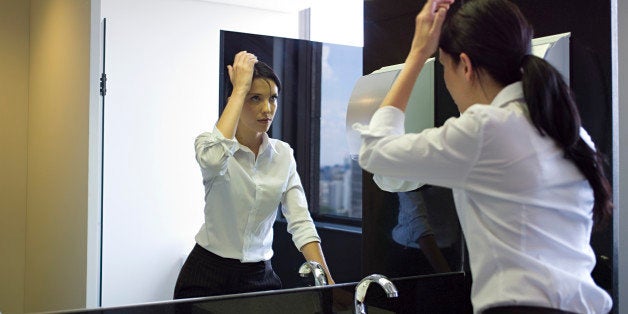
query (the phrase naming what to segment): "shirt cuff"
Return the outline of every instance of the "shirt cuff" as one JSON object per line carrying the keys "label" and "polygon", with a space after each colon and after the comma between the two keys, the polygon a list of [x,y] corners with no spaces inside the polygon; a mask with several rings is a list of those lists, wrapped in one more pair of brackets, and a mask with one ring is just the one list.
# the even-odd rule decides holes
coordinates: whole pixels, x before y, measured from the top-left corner
{"label": "shirt cuff", "polygon": [[373,179],[376,184],[381,190],[389,192],[405,192],[414,190],[424,185],[424,183],[404,180],[392,177],[385,176],[374,174]]}
{"label": "shirt cuff", "polygon": [[239,148],[239,143],[234,139],[227,139],[215,125],[214,128],[211,133],[211,137],[217,142],[223,145],[223,146],[227,152],[231,155],[233,155]]}
{"label": "shirt cuff", "polygon": [[363,125],[359,123],[356,123],[352,126],[354,130],[358,131],[362,136],[379,137],[395,134],[405,134],[405,113],[396,107],[390,106],[386,106],[378,109],[373,115],[368,126]]}
{"label": "shirt cuff", "polygon": [[293,241],[297,249],[300,251],[303,246],[311,242],[316,242],[320,243],[321,241],[320,237],[316,235],[310,235],[312,236],[302,237],[298,239],[294,238],[293,237]]}

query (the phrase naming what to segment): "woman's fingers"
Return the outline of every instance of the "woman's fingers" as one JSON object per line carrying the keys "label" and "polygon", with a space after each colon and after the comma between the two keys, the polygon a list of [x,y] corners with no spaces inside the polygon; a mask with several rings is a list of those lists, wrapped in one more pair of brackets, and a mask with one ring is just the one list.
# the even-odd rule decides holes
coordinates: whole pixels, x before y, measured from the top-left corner
{"label": "woman's fingers", "polygon": [[230,80],[235,89],[240,88],[244,89],[248,91],[252,80],[254,65],[258,62],[257,57],[253,54],[246,51],[240,51],[235,55],[233,65],[227,65]]}
{"label": "woman's fingers", "polygon": [[416,18],[416,25],[414,38],[412,47],[423,55],[430,55],[434,53],[437,48],[441,30],[447,11],[454,0],[428,0],[423,7],[421,11]]}
{"label": "woman's fingers", "polygon": [[247,65],[251,63],[255,64],[257,61],[257,57],[253,54],[246,51],[242,51],[237,53],[234,59],[234,65],[239,64],[243,65]]}
{"label": "woman's fingers", "polygon": [[448,7],[446,8],[443,7],[439,7],[435,13],[434,16],[434,20],[432,26],[431,32],[437,36],[438,37],[440,37],[440,32],[445,19]]}
{"label": "woman's fingers", "polygon": [[233,67],[231,65],[227,65],[228,73],[229,77],[231,82],[233,83]]}
{"label": "woman's fingers", "polygon": [[445,14],[455,0],[428,0],[425,4],[421,11],[427,19],[431,21],[435,19],[441,9],[444,9]]}
{"label": "woman's fingers", "polygon": [[431,9],[431,13],[432,11],[435,15],[440,8],[445,8],[445,10],[448,10],[450,6],[450,5],[454,3],[454,0],[433,0],[430,5]]}

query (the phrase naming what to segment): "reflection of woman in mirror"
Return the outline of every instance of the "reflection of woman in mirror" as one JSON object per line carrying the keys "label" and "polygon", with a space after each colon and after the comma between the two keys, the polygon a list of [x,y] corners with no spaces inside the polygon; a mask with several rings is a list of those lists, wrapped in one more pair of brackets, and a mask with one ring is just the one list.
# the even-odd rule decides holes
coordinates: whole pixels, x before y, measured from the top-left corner
{"label": "reflection of woman in mirror", "polygon": [[[468,247],[473,283],[471,297],[475,313],[608,313],[612,306],[612,300],[606,291],[596,285],[590,274],[595,263],[595,255],[589,243],[591,231],[608,221],[612,212],[610,185],[604,174],[602,161],[586,131],[581,127],[579,114],[568,87],[559,73],[546,61],[531,54],[532,29],[516,5],[506,0],[469,0],[446,18],[451,0],[429,0],[417,18],[412,45],[403,69],[368,126],[358,126],[363,140],[358,163],[365,169],[376,174],[452,188],[458,214]],[[443,65],[445,83],[461,113],[458,118],[450,118],[442,127],[427,129],[417,134],[404,134],[404,111],[414,84],[426,60],[440,47],[439,60]]]}
{"label": "reflection of woman in mirror", "polygon": [[[397,219],[397,223],[392,231],[392,238],[402,249],[392,250],[399,251],[397,261],[403,263],[416,263],[416,259],[412,258],[402,258],[405,256],[412,256],[411,252],[420,250],[420,252],[427,260],[434,272],[440,273],[451,271],[449,264],[442,251],[437,240],[437,236],[446,237],[450,235],[442,233],[453,233],[454,230],[447,230],[445,227],[438,230],[433,230],[430,221],[430,215],[439,214],[447,210],[443,208],[438,208],[428,209],[422,194],[422,189],[426,189],[430,186],[425,186],[411,191],[397,193],[399,201],[399,213]],[[406,269],[412,267],[412,265],[401,264],[396,266]]]}
{"label": "reflection of woman in mirror", "polygon": [[270,67],[259,61],[253,54],[242,51],[235,55],[233,65],[227,66],[232,90],[226,106],[213,131],[200,134],[195,141],[196,157],[201,169],[205,191],[205,221],[195,238],[196,244],[183,266],[177,281],[174,294],[175,299],[276,289],[282,288],[281,281],[272,268],[270,260],[272,256],[273,228],[279,204],[286,219],[294,243],[307,260],[318,262],[326,271],[329,283],[333,283],[320,246],[320,240],[308,210],[306,198],[297,172],[293,151],[288,144],[268,137],[267,132],[275,114],[281,83]]}

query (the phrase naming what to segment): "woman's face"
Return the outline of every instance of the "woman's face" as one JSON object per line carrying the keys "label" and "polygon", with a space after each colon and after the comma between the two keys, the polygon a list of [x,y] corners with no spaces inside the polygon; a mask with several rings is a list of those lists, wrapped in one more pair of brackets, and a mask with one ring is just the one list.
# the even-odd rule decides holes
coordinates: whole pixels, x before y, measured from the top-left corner
{"label": "woman's face", "polygon": [[275,114],[277,106],[278,93],[278,89],[275,83],[271,79],[258,78],[253,79],[251,87],[246,97],[242,110],[239,122],[238,131],[248,131],[257,134],[267,132],[269,129]]}

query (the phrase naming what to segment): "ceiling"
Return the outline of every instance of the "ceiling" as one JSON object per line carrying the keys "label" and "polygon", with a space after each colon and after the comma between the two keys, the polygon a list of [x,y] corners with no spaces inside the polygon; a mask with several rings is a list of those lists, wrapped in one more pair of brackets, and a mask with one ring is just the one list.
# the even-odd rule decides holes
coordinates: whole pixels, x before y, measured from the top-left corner
{"label": "ceiling", "polygon": [[263,9],[272,11],[287,12],[293,12],[301,10],[307,8],[311,7],[312,0],[200,0],[203,1],[216,3],[254,8],[259,9]]}

